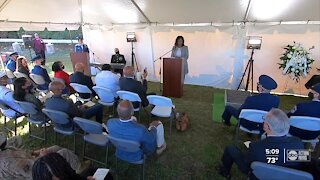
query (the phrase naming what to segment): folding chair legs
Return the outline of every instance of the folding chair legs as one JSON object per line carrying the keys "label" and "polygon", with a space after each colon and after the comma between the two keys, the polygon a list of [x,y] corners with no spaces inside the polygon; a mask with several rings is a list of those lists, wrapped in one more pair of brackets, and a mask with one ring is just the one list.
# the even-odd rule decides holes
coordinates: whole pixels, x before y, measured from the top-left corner
{"label": "folding chair legs", "polygon": [[106,154],[105,161],[104,163],[100,161],[85,155],[86,142],[84,140],[83,149],[83,160],[86,159],[93,161],[97,163],[102,164],[106,167],[107,167],[108,157],[108,148],[109,146],[106,147]]}
{"label": "folding chair legs", "polygon": [[37,136],[32,134],[32,131],[31,124],[32,123],[28,122],[29,126],[29,137],[31,137],[44,141],[46,144],[46,123],[44,123],[44,128],[43,137]]}
{"label": "folding chair legs", "polygon": [[239,118],[238,123],[236,127],[236,129],[235,138],[234,136],[235,141],[234,144],[237,145],[238,144],[238,140],[240,128],[240,122],[241,118],[240,120]]}
{"label": "folding chair legs", "polygon": [[[7,127],[7,118],[8,117],[4,116],[4,128],[7,130],[12,132],[13,130],[14,132],[14,136],[18,135],[17,134],[17,118],[13,119],[14,121],[14,129],[11,129]],[[10,118],[9,119],[10,121]]]}

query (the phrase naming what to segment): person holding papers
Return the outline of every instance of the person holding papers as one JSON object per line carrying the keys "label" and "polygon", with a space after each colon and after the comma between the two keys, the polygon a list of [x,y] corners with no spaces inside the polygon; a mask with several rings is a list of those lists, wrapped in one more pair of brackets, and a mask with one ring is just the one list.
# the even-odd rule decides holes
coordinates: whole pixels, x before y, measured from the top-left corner
{"label": "person holding papers", "polygon": [[[58,81],[54,81],[49,84],[49,90],[52,91],[54,95],[45,102],[45,108],[59,111],[64,112],[70,116],[71,118],[76,117],[78,117],[91,118],[95,116],[97,122],[102,123],[103,115],[103,105],[99,104],[96,104],[90,107],[85,105],[82,105],[78,106],[71,101],[66,99],[61,96],[65,86],[62,82]],[[70,121],[70,123],[63,127],[61,128],[72,128],[72,124]]]}

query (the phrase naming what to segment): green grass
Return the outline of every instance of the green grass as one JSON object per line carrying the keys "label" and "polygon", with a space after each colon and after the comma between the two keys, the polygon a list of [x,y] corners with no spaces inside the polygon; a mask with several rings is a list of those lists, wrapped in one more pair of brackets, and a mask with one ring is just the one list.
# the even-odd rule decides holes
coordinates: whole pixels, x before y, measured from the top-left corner
{"label": "green grass", "polygon": [[[208,87],[193,86],[185,84],[183,97],[179,99],[174,98],[173,101],[176,107],[176,112],[187,112],[190,117],[190,128],[185,132],[177,132],[174,127],[170,138],[168,134],[169,123],[167,119],[160,119],[164,123],[167,148],[161,156],[155,156],[149,157],[146,163],[146,179],[164,179],[168,180],[175,179],[181,180],[188,179],[224,179],[215,171],[214,167],[219,163],[225,146],[233,143],[233,138],[235,130],[235,126],[229,127],[224,126],[222,123],[217,122],[221,120],[219,112],[224,108],[220,105],[220,107],[213,106],[213,98],[218,94],[223,94],[225,90]],[[48,132],[48,139],[47,144],[43,144],[39,141],[34,139],[29,139],[27,134],[23,135],[25,145],[24,149],[32,150],[47,146],[53,145],[53,131],[51,126]],[[137,179],[139,172],[139,168],[122,163],[120,166],[121,172],[119,179]],[[281,96],[281,108],[286,111],[290,110],[296,103],[307,100],[307,99],[290,96]],[[56,58],[48,56],[48,64],[56,60],[61,60],[66,64],[70,61],[67,53],[62,53]],[[102,160],[104,159],[103,152],[100,148],[94,147],[87,150],[90,154],[98,156]],[[114,149],[110,147],[108,167],[114,170],[115,164]],[[246,176],[239,172],[235,165],[232,170],[233,179],[246,179]],[[157,118],[151,119],[141,110],[141,120],[147,127],[149,122]],[[63,144],[67,146],[72,144],[72,138],[62,138],[59,136],[58,144]],[[149,83],[149,91],[155,92],[160,95],[158,83]],[[82,146],[82,136],[77,136],[77,154],[80,155]],[[213,122],[213,108],[219,108]],[[42,128],[36,128],[35,131],[38,132]],[[67,70],[69,69],[71,65],[67,65]],[[25,121],[20,125],[26,125]],[[2,124],[0,124],[0,128],[3,128]],[[216,118],[220,118],[218,121]]]}

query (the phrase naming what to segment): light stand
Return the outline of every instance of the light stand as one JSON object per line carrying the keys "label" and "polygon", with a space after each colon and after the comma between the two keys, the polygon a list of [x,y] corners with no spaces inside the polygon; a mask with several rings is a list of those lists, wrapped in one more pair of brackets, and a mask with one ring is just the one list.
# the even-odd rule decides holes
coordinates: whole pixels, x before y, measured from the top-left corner
{"label": "light stand", "polygon": [[249,86],[250,80],[251,78],[251,94],[253,91],[253,66],[254,58],[253,60],[254,50],[256,49],[260,49],[261,47],[262,41],[262,37],[249,37],[248,46],[247,44],[247,49],[252,49],[250,59],[249,59],[244,72],[242,76],[241,80],[237,88],[238,91],[242,83],[247,72],[248,71],[246,84],[245,86],[245,90],[247,91]]}
{"label": "light stand", "polygon": [[138,71],[139,71],[137,62],[136,57],[134,51],[133,42],[137,42],[137,41],[136,37],[135,32],[127,32],[127,37],[126,35],[127,42],[131,42],[131,61],[133,69],[135,65],[134,63],[136,63],[137,72]]}

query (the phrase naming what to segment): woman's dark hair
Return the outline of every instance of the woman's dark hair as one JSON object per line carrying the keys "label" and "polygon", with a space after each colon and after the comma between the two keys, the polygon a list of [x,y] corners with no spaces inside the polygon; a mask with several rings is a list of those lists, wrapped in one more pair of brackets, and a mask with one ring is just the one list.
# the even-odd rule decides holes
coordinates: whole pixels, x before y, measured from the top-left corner
{"label": "woman's dark hair", "polygon": [[76,174],[76,173],[71,167],[69,163],[60,154],[56,153],[50,153],[36,160],[32,168],[32,176],[33,180],[52,180],[53,175],[61,180],[64,180],[79,179],[80,176]]}
{"label": "woman's dark hair", "polygon": [[22,88],[22,86],[24,86],[26,84],[27,80],[25,77],[22,77],[15,79],[13,83],[14,87],[13,98],[18,101],[25,101],[25,97],[26,93],[25,89]]}
{"label": "woman's dark hair", "polygon": [[53,63],[52,67],[52,71],[57,72],[62,70],[61,65],[60,67],[61,61],[57,61]]}
{"label": "woman's dark hair", "polygon": [[179,45],[178,44],[178,40],[181,39],[182,39],[182,46],[184,46],[184,40],[183,36],[177,36],[176,40],[175,41],[175,46]]}

